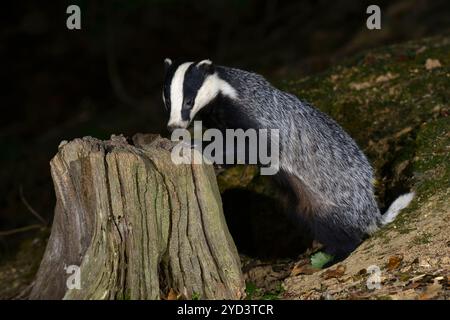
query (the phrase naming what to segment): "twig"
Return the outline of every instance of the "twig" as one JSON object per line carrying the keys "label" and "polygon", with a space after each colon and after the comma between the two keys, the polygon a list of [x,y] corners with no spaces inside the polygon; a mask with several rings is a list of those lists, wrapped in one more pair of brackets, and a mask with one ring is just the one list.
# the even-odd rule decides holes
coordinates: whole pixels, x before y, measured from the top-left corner
{"label": "twig", "polygon": [[24,232],[43,227],[41,224],[33,224],[35,225],[31,225],[19,228],[4,231],[0,231],[0,237],[5,236],[7,236],[19,233]]}
{"label": "twig", "polygon": [[19,188],[20,197],[22,201],[27,208],[31,213],[34,216],[45,225],[47,225],[47,221],[29,204],[25,197],[23,193],[23,189],[22,184]]}

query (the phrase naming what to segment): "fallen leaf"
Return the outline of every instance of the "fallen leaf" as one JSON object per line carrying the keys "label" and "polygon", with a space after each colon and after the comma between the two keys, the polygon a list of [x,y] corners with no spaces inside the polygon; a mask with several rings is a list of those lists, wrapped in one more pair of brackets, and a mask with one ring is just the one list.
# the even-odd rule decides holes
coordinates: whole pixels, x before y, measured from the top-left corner
{"label": "fallen leaf", "polygon": [[418,295],[415,291],[414,289],[407,289],[409,290],[402,291],[395,294],[389,296],[394,300],[414,300],[416,299]]}
{"label": "fallen leaf", "polygon": [[332,82],[334,82],[339,79],[339,75],[333,74],[334,75],[330,75],[332,76],[330,77]]}
{"label": "fallen leaf", "polygon": [[416,54],[419,54],[423,52],[427,49],[425,46],[424,46],[420,47],[420,48],[416,50]]}
{"label": "fallen leaf", "polygon": [[399,77],[398,76],[397,74],[393,74],[390,72],[386,73],[388,74],[378,76],[375,81],[377,83],[385,82],[397,78],[395,77]]}
{"label": "fallen leaf", "polygon": [[407,134],[413,130],[414,129],[410,126],[409,126],[405,128],[396,133],[395,133],[394,137],[397,138],[398,138],[406,134]]}
{"label": "fallen leaf", "polygon": [[358,91],[364,89],[371,87],[372,84],[368,81],[364,82],[358,83],[350,83],[349,86],[350,88]]}
{"label": "fallen leaf", "polygon": [[421,300],[429,300],[435,298],[439,293],[442,289],[442,285],[441,285],[437,282],[435,282],[427,287],[425,291],[421,294],[419,295],[418,299]]}
{"label": "fallen leaf", "polygon": [[391,271],[399,267],[403,259],[403,255],[396,255],[390,257],[387,265],[386,266],[387,270],[390,271]]}
{"label": "fallen leaf", "polygon": [[426,259],[422,259],[424,260],[420,260],[419,265],[419,267],[426,268],[430,268],[431,266]]}
{"label": "fallen leaf", "polygon": [[174,289],[170,288],[169,292],[166,298],[166,300],[177,300],[178,298],[178,296]]}
{"label": "fallen leaf", "polygon": [[329,262],[333,260],[334,257],[330,255],[323,252],[318,252],[311,256],[311,266],[317,269],[322,269],[323,266]]}
{"label": "fallen leaf", "polygon": [[435,68],[438,68],[442,66],[439,60],[437,59],[431,59],[429,58],[426,60],[425,67],[427,70],[431,70]]}
{"label": "fallen leaf", "polygon": [[313,267],[309,264],[303,264],[305,265],[295,266],[294,267],[291,272],[291,276],[296,276],[302,274],[310,275],[318,271],[320,271],[321,270]]}
{"label": "fallen leaf", "polygon": [[411,283],[404,288],[409,289],[414,289],[419,287],[420,285],[421,287],[421,283],[417,282],[412,282],[414,283]]}
{"label": "fallen leaf", "polygon": [[339,265],[333,270],[328,270],[323,273],[322,276],[325,280],[332,278],[339,278],[343,275],[344,275],[346,268],[344,265]]}

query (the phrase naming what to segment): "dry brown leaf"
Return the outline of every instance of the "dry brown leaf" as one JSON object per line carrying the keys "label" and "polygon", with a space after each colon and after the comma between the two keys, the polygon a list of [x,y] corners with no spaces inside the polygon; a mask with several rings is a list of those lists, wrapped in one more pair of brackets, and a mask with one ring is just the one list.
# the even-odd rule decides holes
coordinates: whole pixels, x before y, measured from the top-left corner
{"label": "dry brown leaf", "polygon": [[437,59],[431,59],[429,58],[426,60],[425,67],[427,70],[431,70],[435,68],[438,68],[442,66],[439,60]]}
{"label": "dry brown leaf", "polygon": [[420,47],[420,48],[416,50],[416,54],[419,54],[423,52],[427,49],[425,46],[424,46]]}
{"label": "dry brown leaf", "polygon": [[404,288],[409,289],[415,289],[419,287],[420,285],[421,287],[421,283],[417,282],[413,282],[411,283]]}
{"label": "dry brown leaf", "polygon": [[442,285],[440,284],[436,281],[436,282],[430,285],[426,288],[425,292],[419,295],[418,299],[421,300],[429,300],[434,298],[439,294],[442,289]]}
{"label": "dry brown leaf", "polygon": [[388,74],[378,76],[375,80],[376,84],[377,83],[385,82],[396,78],[399,76],[397,74],[393,74],[390,72],[386,73]]}
{"label": "dry brown leaf", "polygon": [[372,84],[368,81],[365,82],[357,83],[356,82],[348,84],[350,88],[358,91],[364,89],[371,87]]}
{"label": "dry brown leaf", "polygon": [[417,292],[413,289],[409,289],[407,290],[398,292],[398,293],[390,295],[390,296],[392,299],[393,300],[415,300],[417,297]]}
{"label": "dry brown leaf", "polygon": [[325,280],[327,279],[334,278],[338,278],[345,274],[346,267],[343,265],[339,265],[335,268],[337,269],[329,270],[325,271],[322,275],[322,276]]}
{"label": "dry brown leaf", "polygon": [[320,271],[320,269],[317,269],[313,267],[309,264],[303,264],[294,266],[291,272],[291,276],[296,276],[302,274],[310,275],[318,271]]}
{"label": "dry brown leaf", "polygon": [[178,300],[178,296],[179,297],[174,289],[170,288],[169,292],[166,298],[166,300]]}
{"label": "dry brown leaf", "polygon": [[409,126],[405,128],[404,128],[398,132],[396,133],[395,133],[394,137],[397,138],[398,138],[406,134],[407,134],[413,130],[414,129],[410,126]]}
{"label": "dry brown leaf", "polygon": [[334,75],[331,75],[330,79],[333,83],[334,82],[339,79],[339,75],[333,74]]}
{"label": "dry brown leaf", "polygon": [[403,259],[403,255],[396,255],[390,257],[388,263],[386,267],[388,271],[391,271],[399,267]]}

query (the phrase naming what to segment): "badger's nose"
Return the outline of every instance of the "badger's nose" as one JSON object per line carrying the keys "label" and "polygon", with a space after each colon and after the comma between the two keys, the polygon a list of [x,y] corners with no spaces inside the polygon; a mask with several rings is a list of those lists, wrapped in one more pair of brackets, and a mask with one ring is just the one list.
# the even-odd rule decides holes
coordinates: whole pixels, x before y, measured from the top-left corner
{"label": "badger's nose", "polygon": [[172,132],[176,129],[180,128],[180,126],[176,124],[168,124],[167,127],[168,131],[171,132]]}

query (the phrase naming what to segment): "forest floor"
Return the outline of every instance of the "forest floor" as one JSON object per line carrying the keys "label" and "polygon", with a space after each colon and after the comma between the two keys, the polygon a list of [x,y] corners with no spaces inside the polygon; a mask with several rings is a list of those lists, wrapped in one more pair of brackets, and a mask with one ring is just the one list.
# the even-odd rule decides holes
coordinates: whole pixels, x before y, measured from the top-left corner
{"label": "forest floor", "polygon": [[407,228],[394,224],[366,241],[350,256],[342,262],[323,270],[312,268],[309,253],[294,261],[284,260],[268,263],[246,258],[242,259],[249,265],[246,270],[247,284],[247,293],[254,299],[404,299],[449,299],[450,257],[449,253],[450,241],[450,210],[447,200],[443,200],[444,196],[448,198],[448,193],[432,197],[420,208],[410,213],[411,217],[407,218]]}

